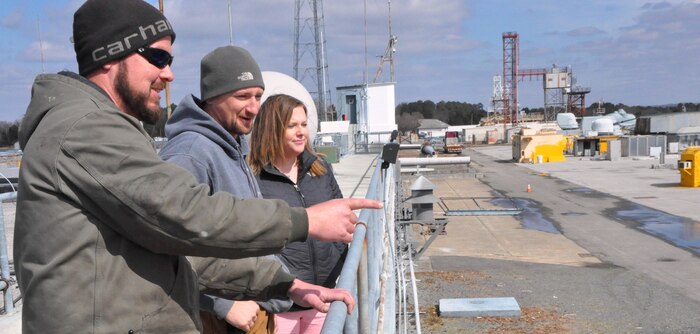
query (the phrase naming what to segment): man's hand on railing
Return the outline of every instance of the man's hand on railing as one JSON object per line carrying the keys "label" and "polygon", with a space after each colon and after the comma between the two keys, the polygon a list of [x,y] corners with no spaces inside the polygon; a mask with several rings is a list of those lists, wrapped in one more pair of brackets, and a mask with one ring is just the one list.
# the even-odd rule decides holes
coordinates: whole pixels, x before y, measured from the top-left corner
{"label": "man's hand on railing", "polygon": [[360,198],[349,198],[347,199],[334,199],[309,207],[307,210],[309,225],[309,237],[315,239],[324,241],[351,242],[357,218],[353,210],[366,208],[375,209],[383,208],[383,203],[378,201]]}
{"label": "man's hand on railing", "polygon": [[252,301],[235,301],[225,318],[226,322],[235,327],[244,331],[248,332],[255,322],[256,321],[259,308],[259,306],[256,302]]}
{"label": "man's hand on railing", "polygon": [[312,307],[320,312],[327,313],[330,308],[330,303],[334,301],[343,301],[347,306],[347,311],[350,315],[355,305],[355,301],[349,292],[343,289],[338,288],[332,289],[304,282],[295,278],[288,292],[289,297],[298,305],[306,307]]}

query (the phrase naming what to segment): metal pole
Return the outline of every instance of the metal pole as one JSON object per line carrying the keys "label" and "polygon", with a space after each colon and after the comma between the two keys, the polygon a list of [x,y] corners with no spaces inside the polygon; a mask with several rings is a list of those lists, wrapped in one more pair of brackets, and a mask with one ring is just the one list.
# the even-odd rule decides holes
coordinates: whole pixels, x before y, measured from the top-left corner
{"label": "metal pole", "polygon": [[358,298],[357,303],[359,314],[359,334],[370,334],[370,312],[369,308],[370,302],[369,298],[368,265],[367,239],[365,238],[362,249],[362,253],[358,270],[357,275]]}
{"label": "metal pole", "polygon": [[[355,284],[356,277],[366,232],[366,228],[364,224],[357,224],[352,241],[350,245],[342,271],[338,279],[337,288],[342,288],[350,291]],[[322,329],[322,333],[341,333],[344,326],[345,319],[347,314],[347,305],[341,301],[333,301],[331,305]]]}
{"label": "metal pole", "polygon": [[420,158],[400,158],[401,166],[411,166],[418,165],[422,166],[433,165],[459,164],[470,164],[470,156],[464,157],[458,157]]}
{"label": "metal pole", "polygon": [[[323,26],[320,25],[319,20],[323,20],[322,13],[319,19],[319,11],[322,11],[322,0],[313,0],[312,7],[313,7],[314,27],[314,32],[316,56],[316,63],[317,69],[316,73],[318,96],[318,108],[317,113],[319,117],[318,121],[327,121],[327,103],[325,87],[325,75],[326,71],[325,66],[325,57],[322,45],[325,41],[325,37],[322,34]],[[320,10],[318,3],[321,2]]]}
{"label": "metal pole", "polygon": [[414,271],[413,260],[411,256],[412,250],[410,243],[408,243],[408,248],[409,264],[413,294],[414,313],[416,326],[416,334],[421,334],[421,329],[420,314],[418,298],[417,293],[417,289],[415,275]]}
{"label": "metal pole", "polygon": [[232,21],[231,8],[231,4],[230,0],[228,0],[228,15],[229,33],[229,44],[232,45],[232,33],[233,35],[232,28]]}
{"label": "metal pole", "polygon": [[45,65],[43,48],[43,44],[40,26],[39,19],[37,16],[37,27],[39,38],[39,44],[41,60],[42,70],[42,74],[45,73]]}
{"label": "metal pole", "polygon": [[400,262],[400,289],[401,295],[400,300],[402,304],[401,306],[402,314],[402,320],[401,324],[403,324],[403,331],[400,331],[400,333],[408,333],[408,321],[407,298],[407,292],[405,272],[406,271],[405,266],[403,259]]}
{"label": "metal pole", "polygon": [[[170,95],[169,82],[165,82],[166,103],[165,109],[166,111],[166,115],[167,119],[170,119],[172,111],[171,110],[171,102]],[[164,7],[163,0],[159,0],[159,8],[162,14],[163,12],[164,14]]]}

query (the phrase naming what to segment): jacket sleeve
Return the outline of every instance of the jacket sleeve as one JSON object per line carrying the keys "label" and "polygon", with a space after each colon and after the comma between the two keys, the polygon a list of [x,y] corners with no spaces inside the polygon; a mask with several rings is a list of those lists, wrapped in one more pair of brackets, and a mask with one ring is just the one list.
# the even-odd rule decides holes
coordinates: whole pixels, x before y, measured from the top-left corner
{"label": "jacket sleeve", "polygon": [[95,217],[126,238],[155,253],[232,258],[256,256],[278,252],[289,242],[305,240],[308,229],[308,218],[304,210],[292,208],[282,201],[254,199],[237,199],[226,193],[216,193],[210,196],[208,186],[199,184],[188,171],[159,159],[142,128],[135,119],[122,113],[102,110],[88,114],[77,121],[61,140],[62,154],[56,157],[55,191],[84,209],[88,215]]}
{"label": "jacket sleeve", "polygon": [[237,259],[224,259],[193,257],[187,257],[197,274],[200,292],[218,297],[236,300],[266,300],[274,298],[286,298],[289,289],[295,277],[288,272],[279,261],[270,257],[260,257]]}
{"label": "jacket sleeve", "polygon": [[211,177],[207,173],[207,168],[203,164],[192,157],[188,155],[184,154],[169,154],[165,155],[160,155],[162,159],[170,163],[172,163],[185,169],[191,173],[199,183],[207,184],[211,189]]}
{"label": "jacket sleeve", "polygon": [[334,172],[330,163],[324,163],[326,164],[327,172],[326,174],[328,178],[329,185],[331,192],[332,198],[343,198],[343,195],[335,177]]}
{"label": "jacket sleeve", "polygon": [[[223,259],[215,260],[207,259],[208,265],[195,268],[202,271],[206,268],[219,268],[224,270],[218,273],[206,272],[199,272],[198,280],[201,287],[211,287],[215,289],[220,286],[212,286],[210,279],[214,278],[235,281],[238,274],[237,270],[243,270],[253,274],[240,279],[228,288],[232,290],[243,287],[252,292],[248,294],[258,294],[258,291],[264,291],[273,275],[256,275],[256,273],[263,273],[270,272],[269,267],[279,267],[288,273],[286,269],[273,255],[267,255],[267,260],[253,261],[249,259],[231,260]],[[169,163],[173,163],[189,171],[199,182],[212,186],[213,177],[209,172],[207,165],[189,154],[182,153],[183,149],[178,149],[183,141],[187,141],[186,146],[198,146],[196,138],[179,136],[173,139],[165,148],[160,151],[161,158]],[[234,303],[232,300],[207,294],[200,294],[200,308],[212,312],[220,319],[224,319],[228,314]],[[260,306],[273,313],[285,312],[294,304],[286,295],[269,297],[254,295],[250,298],[268,301],[259,303]],[[189,258],[190,262],[201,264],[204,260],[197,258]],[[223,261],[224,265],[217,266],[213,263]],[[246,267],[246,265],[254,265],[252,269]],[[290,276],[289,281],[294,279]],[[229,273],[226,271],[235,271]]]}

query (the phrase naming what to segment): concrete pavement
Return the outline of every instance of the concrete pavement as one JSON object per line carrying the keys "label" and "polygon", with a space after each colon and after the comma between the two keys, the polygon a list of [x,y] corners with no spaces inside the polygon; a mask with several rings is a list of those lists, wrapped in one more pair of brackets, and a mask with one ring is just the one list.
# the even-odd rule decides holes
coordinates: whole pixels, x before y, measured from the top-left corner
{"label": "concrete pavement", "polygon": [[[517,221],[510,217],[448,217],[447,233],[438,237],[419,264],[419,300],[427,316],[439,298],[492,297],[515,296],[523,308],[523,317],[517,320],[487,323],[479,319],[427,319],[440,326],[424,326],[424,330],[452,333],[514,332],[554,333],[700,333],[700,259],[690,251],[698,243],[697,222],[686,207],[698,191],[672,187],[680,179],[674,169],[650,168],[659,163],[645,159],[613,162],[571,159],[565,163],[529,165],[511,163],[510,146],[472,148],[465,153],[472,157],[471,175],[435,172],[426,176],[437,185],[436,195],[453,196],[467,193],[467,197],[503,198],[507,201],[479,199],[479,207],[510,202],[525,209]],[[476,201],[465,200],[463,206],[473,208]],[[532,192],[526,192],[528,183],[532,186]]]}
{"label": "concrete pavement", "polygon": [[[682,228],[680,241],[697,241],[700,220],[691,205],[700,201],[699,190],[676,187],[680,176],[674,168],[658,168],[658,161],[642,158],[612,162],[568,157],[567,162],[532,165],[511,163],[511,146],[488,146],[465,151],[472,159],[472,166],[466,171],[455,171],[435,166],[434,171],[422,172],[436,187],[435,196],[458,198],[444,201],[449,209],[495,209],[510,205],[525,208],[521,216],[450,216],[445,235],[439,235],[417,263],[420,307],[424,311],[423,332],[480,333],[492,331],[510,333],[700,333],[700,259],[686,248],[641,229],[643,214],[625,218],[620,212],[640,210],[636,205],[659,210],[653,217],[661,221],[682,218],[678,223]],[[440,298],[470,298],[515,296],[523,309],[523,316],[516,320],[450,319],[431,316]],[[373,170],[366,172],[374,156],[350,155],[333,166],[346,197],[364,175],[367,183]],[[428,229],[414,226],[415,241],[419,248],[429,237]],[[418,176],[404,173],[404,192],[408,196],[411,182]],[[435,205],[435,218],[443,218],[441,209]],[[415,156],[415,151],[401,151],[401,156]],[[669,155],[665,163],[675,165],[674,157]],[[363,197],[366,191],[355,191],[354,197]],[[532,193],[526,191],[528,183],[532,185]]]}
{"label": "concrete pavement", "polygon": [[[517,164],[520,166],[528,168],[538,173],[546,173],[550,176],[558,178],[605,193],[616,196],[672,214],[692,219],[700,222],[700,211],[695,208],[700,201],[700,189],[680,187],[680,173],[675,167],[678,160],[678,155],[666,155],[665,166],[659,166],[659,159],[648,157],[627,158],[615,162],[593,159],[589,157],[569,157],[563,162],[538,164]],[[478,148],[474,150],[497,159],[506,160],[512,159],[512,152],[510,146],[487,146]]]}
{"label": "concrete pavement", "polygon": [[365,198],[371,177],[374,172],[374,167],[376,163],[377,154],[350,154],[341,158],[339,162],[332,165],[336,179],[340,187],[344,197],[358,197]]}
{"label": "concrete pavement", "polygon": [[[449,216],[445,235],[439,236],[427,250],[419,262],[419,270],[430,270],[430,257],[449,256],[466,256],[505,260],[577,266],[583,266],[601,262],[594,257],[587,256],[587,251],[558,233],[547,233],[532,229],[524,229],[516,216]],[[436,186],[435,196],[440,197],[461,197],[465,199],[445,201],[449,209],[497,209],[502,208],[486,199],[493,198],[492,189],[475,178],[466,178],[462,175],[455,175],[436,177],[427,176]],[[415,177],[405,176],[406,180],[404,188],[408,188]],[[435,216],[441,217],[442,212],[436,205]],[[474,197],[483,199],[474,201]],[[424,240],[429,235],[423,235]]]}

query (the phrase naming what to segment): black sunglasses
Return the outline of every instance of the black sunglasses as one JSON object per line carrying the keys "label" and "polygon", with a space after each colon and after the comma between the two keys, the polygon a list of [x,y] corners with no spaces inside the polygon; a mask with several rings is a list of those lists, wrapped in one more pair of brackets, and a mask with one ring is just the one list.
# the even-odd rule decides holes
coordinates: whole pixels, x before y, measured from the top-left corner
{"label": "black sunglasses", "polygon": [[167,66],[172,64],[174,58],[171,54],[164,50],[156,48],[146,47],[140,47],[136,52],[147,60],[151,64],[161,69],[165,68]]}

